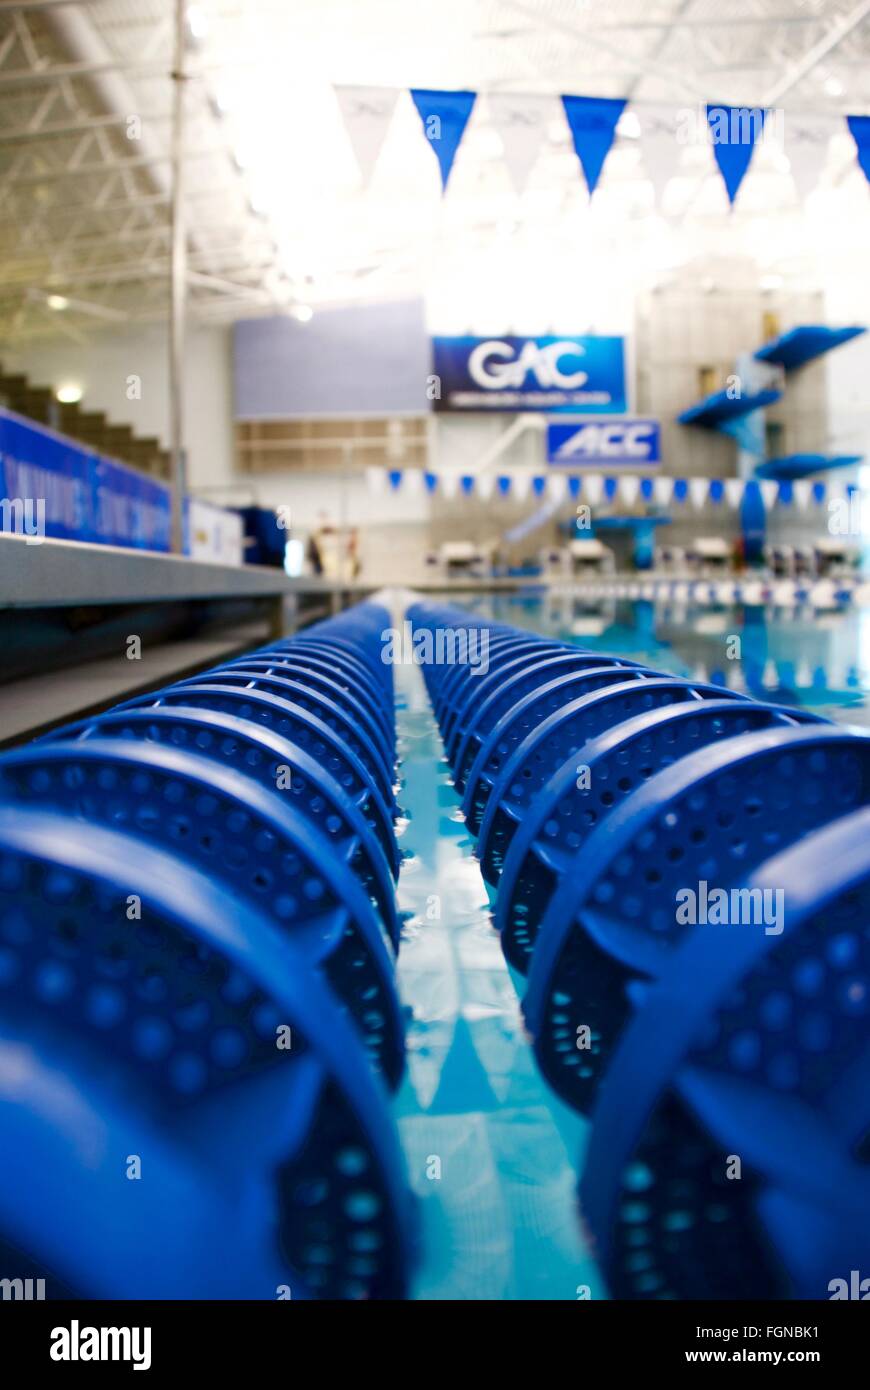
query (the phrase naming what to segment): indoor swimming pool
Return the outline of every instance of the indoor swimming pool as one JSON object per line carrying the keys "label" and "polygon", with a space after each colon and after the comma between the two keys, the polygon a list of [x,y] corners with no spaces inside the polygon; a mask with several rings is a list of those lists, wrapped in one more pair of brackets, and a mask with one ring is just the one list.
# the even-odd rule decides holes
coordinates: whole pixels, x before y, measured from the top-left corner
{"label": "indoor swimming pool", "polygon": [[[590,1123],[562,1103],[541,1075],[524,1028],[520,1004],[528,983],[507,964],[491,918],[490,897],[444,754],[444,747],[419,667],[395,666],[403,823],[399,835],[404,857],[398,885],[404,932],[398,968],[401,998],[408,1015],[408,1071],[395,1103],[419,1215],[419,1258],[413,1292],[418,1299],[597,1299],[609,1297],[577,1215],[577,1180]],[[605,653],[852,724],[866,725],[870,632],[868,612],[853,608],[827,613],[771,614],[760,608],[692,609],[608,599],[599,601],[533,591],[455,599],[471,614]]]}
{"label": "indoor swimming pool", "polygon": [[396,669],[397,725],[402,784],[398,801],[406,819],[399,841],[404,853],[398,888],[399,907],[404,919],[398,967],[400,996],[408,1012],[406,1078],[395,1102],[420,1222],[416,1297],[429,1300],[572,1299],[607,1295],[584,1241],[576,1214],[576,1164],[588,1125],[559,1101],[541,1075],[523,1031],[518,981],[507,965],[490,917],[489,899],[444,756],[440,735],[419,669],[399,665]]}
{"label": "indoor swimming pool", "polygon": [[870,691],[870,610],[851,604],[820,612],[808,608],[774,609],[759,606],[693,607],[637,600],[576,598],[566,594],[533,592],[459,599],[463,606],[482,617],[491,618],[612,655],[622,655],[680,676],[688,676],[747,693],[755,698],[797,706],[839,721],[866,725],[870,720],[866,697]]}

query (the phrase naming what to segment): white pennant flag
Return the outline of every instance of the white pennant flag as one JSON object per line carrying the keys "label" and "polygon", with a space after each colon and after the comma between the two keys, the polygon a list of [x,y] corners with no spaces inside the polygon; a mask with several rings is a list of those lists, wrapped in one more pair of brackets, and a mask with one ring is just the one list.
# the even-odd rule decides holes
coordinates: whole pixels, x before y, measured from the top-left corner
{"label": "white pennant flag", "polygon": [[760,488],[765,508],[768,512],[772,509],[778,499],[779,487],[778,483],[773,480],[762,480],[760,483]]}
{"label": "white pennant flag", "polygon": [[743,478],[729,478],[724,481],[725,496],[729,507],[735,509],[740,506],[743,497],[745,484]]}
{"label": "white pennant flag", "polygon": [[639,495],[640,487],[640,479],[636,476],[628,475],[621,478],[620,493],[622,500],[630,507],[634,505]]}
{"label": "white pennant flag", "polygon": [[582,490],[582,497],[588,502],[590,506],[594,507],[598,505],[601,499],[603,490],[603,477],[599,474],[583,475]]}
{"label": "white pennant flag", "polygon": [[822,116],[794,115],[790,113],[787,118],[785,134],[785,152],[789,160],[790,170],[799,199],[803,202],[816,188],[828,156],[830,140],[836,126],[829,118]]}
{"label": "white pennant flag", "polygon": [[707,500],[709,489],[709,480],[705,478],[694,478],[689,479],[689,491],[691,500],[694,507],[699,510],[704,507]]}
{"label": "white pennant flag", "polygon": [[459,474],[454,471],[448,471],[441,474],[439,478],[440,484],[440,489],[443,496],[448,499],[452,499],[456,497],[459,485]]}
{"label": "white pennant flag", "polygon": [[558,504],[564,500],[567,492],[567,479],[564,475],[558,474],[553,474],[548,478],[547,487],[547,492],[549,499]]}
{"label": "white pennant flag", "polygon": [[504,158],[517,195],[523,193],[546,136],[549,123],[559,114],[553,97],[489,93],[487,103],[494,127],[501,137],[504,149]]}
{"label": "white pennant flag", "polygon": [[421,494],[423,487],[423,473],[421,469],[417,468],[412,468],[404,471],[402,479],[402,489],[407,495],[417,496]]}
{"label": "white pennant flag", "polygon": [[335,87],[335,93],[362,178],[364,187],[368,185],[393,117],[399,94],[398,89],[388,89],[357,86]]}
{"label": "white pennant flag", "polygon": [[530,488],[531,478],[530,474],[526,472],[519,472],[512,475],[511,486],[511,496],[518,501],[524,501],[528,494]]}
{"label": "white pennant flag", "polygon": [[475,490],[478,496],[484,500],[488,500],[492,495],[495,484],[495,475],[484,473],[475,477]]}
{"label": "white pennant flag", "polygon": [[661,476],[654,479],[654,493],[656,501],[663,506],[668,506],[672,499],[675,480],[671,477],[665,476]]}
{"label": "white pennant flag", "polygon": [[676,136],[679,116],[678,109],[672,106],[650,107],[638,113],[641,130],[641,155],[644,168],[654,187],[656,206],[660,206],[667,183],[678,171],[683,147]]}
{"label": "white pennant flag", "polygon": [[793,496],[797,506],[800,511],[806,511],[809,505],[811,495],[812,485],[810,481],[804,480],[795,480],[792,485],[793,489]]}
{"label": "white pennant flag", "polygon": [[368,490],[373,494],[378,495],[382,494],[385,490],[387,478],[386,470],[382,468],[372,467],[366,468],[366,478]]}

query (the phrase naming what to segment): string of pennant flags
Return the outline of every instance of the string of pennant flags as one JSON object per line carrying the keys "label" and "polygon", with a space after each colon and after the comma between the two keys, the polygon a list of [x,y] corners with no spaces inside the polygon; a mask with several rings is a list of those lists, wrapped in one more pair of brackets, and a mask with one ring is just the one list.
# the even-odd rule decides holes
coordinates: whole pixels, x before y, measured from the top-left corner
{"label": "string of pennant flags", "polygon": [[484,501],[500,497],[523,503],[528,497],[559,504],[572,500],[595,507],[605,504],[681,506],[699,510],[709,505],[735,510],[741,506],[747,493],[756,495],[769,513],[777,505],[805,511],[812,507],[824,507],[832,501],[848,501],[857,491],[855,484],[823,481],[722,478],[623,475],[615,476],[584,472],[581,476],[541,475],[519,470],[502,474],[462,474],[455,470],[431,472],[416,468],[404,470],[370,467],[366,471],[368,489],[372,494],[439,495],[446,499],[474,497]]}
{"label": "string of pennant flags", "polygon": [[[799,197],[806,197],[817,184],[826,159],[831,136],[845,126],[854,142],[857,163],[870,183],[870,115],[840,117],[789,112],[786,122],[781,111],[706,103],[697,110],[688,107],[635,105],[626,99],[565,95],[558,97],[518,94],[408,89],[424,135],[437,159],[443,193],[447,188],[456,155],[478,101],[483,100],[502,141],[506,165],[516,191],[522,194],[555,115],[565,119],[590,198],[598,184],[624,112],[630,109],[638,121],[642,160],[659,201],[669,179],[678,172],[682,146],[699,138],[710,144],[731,206],[736,199],[759,142],[772,135],[781,141]],[[369,181],[393,119],[401,90],[365,87],[335,87],[336,96],[363,181]]]}

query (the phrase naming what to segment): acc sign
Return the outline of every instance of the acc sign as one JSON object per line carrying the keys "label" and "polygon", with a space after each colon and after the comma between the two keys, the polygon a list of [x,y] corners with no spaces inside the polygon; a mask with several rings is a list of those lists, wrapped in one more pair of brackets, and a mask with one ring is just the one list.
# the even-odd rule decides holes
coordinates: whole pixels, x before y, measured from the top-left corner
{"label": "acc sign", "polygon": [[618,337],[575,336],[523,338],[508,336],[484,338],[433,338],[433,370],[440,383],[440,396],[435,399],[435,408],[440,410],[569,411],[617,411],[625,409],[624,341]]}
{"label": "acc sign", "polygon": [[572,465],[632,464],[636,466],[656,464],[660,461],[660,422],[652,420],[622,419],[549,424],[547,434],[547,450],[549,463]]}

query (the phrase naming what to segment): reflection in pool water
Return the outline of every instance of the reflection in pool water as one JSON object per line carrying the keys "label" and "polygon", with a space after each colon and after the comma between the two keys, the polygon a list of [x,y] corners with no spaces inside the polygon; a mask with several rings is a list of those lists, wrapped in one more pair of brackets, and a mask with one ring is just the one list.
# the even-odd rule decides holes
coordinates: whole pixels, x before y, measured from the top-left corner
{"label": "reflection in pool water", "polygon": [[691,607],[643,601],[579,598],[562,593],[533,592],[457,599],[475,612],[603,652],[623,654],[679,675],[689,675],[751,694],[756,698],[800,706],[845,723],[870,724],[867,696],[870,691],[870,611],[853,605],[821,613],[798,608],[787,614],[758,607]]}
{"label": "reflection in pool water", "polygon": [[[522,1029],[519,1000],[526,983],[508,969],[491,923],[487,893],[443,755],[443,749],[419,668],[398,665],[396,673],[402,781],[400,801],[407,816],[401,840],[405,856],[398,890],[405,921],[399,967],[400,986],[408,1014],[408,1075],[396,1103],[413,1186],[420,1202],[421,1255],[414,1293],[421,1299],[570,1299],[608,1296],[579,1228],[575,1186],[588,1134],[588,1123],[562,1106],[541,1078]],[[852,607],[839,612],[774,617],[761,608],[695,608],[530,592],[454,599],[476,613],[605,652],[619,653],[671,672],[745,691],[759,698],[797,705],[848,723],[869,724],[865,695],[870,683],[870,611]]]}

